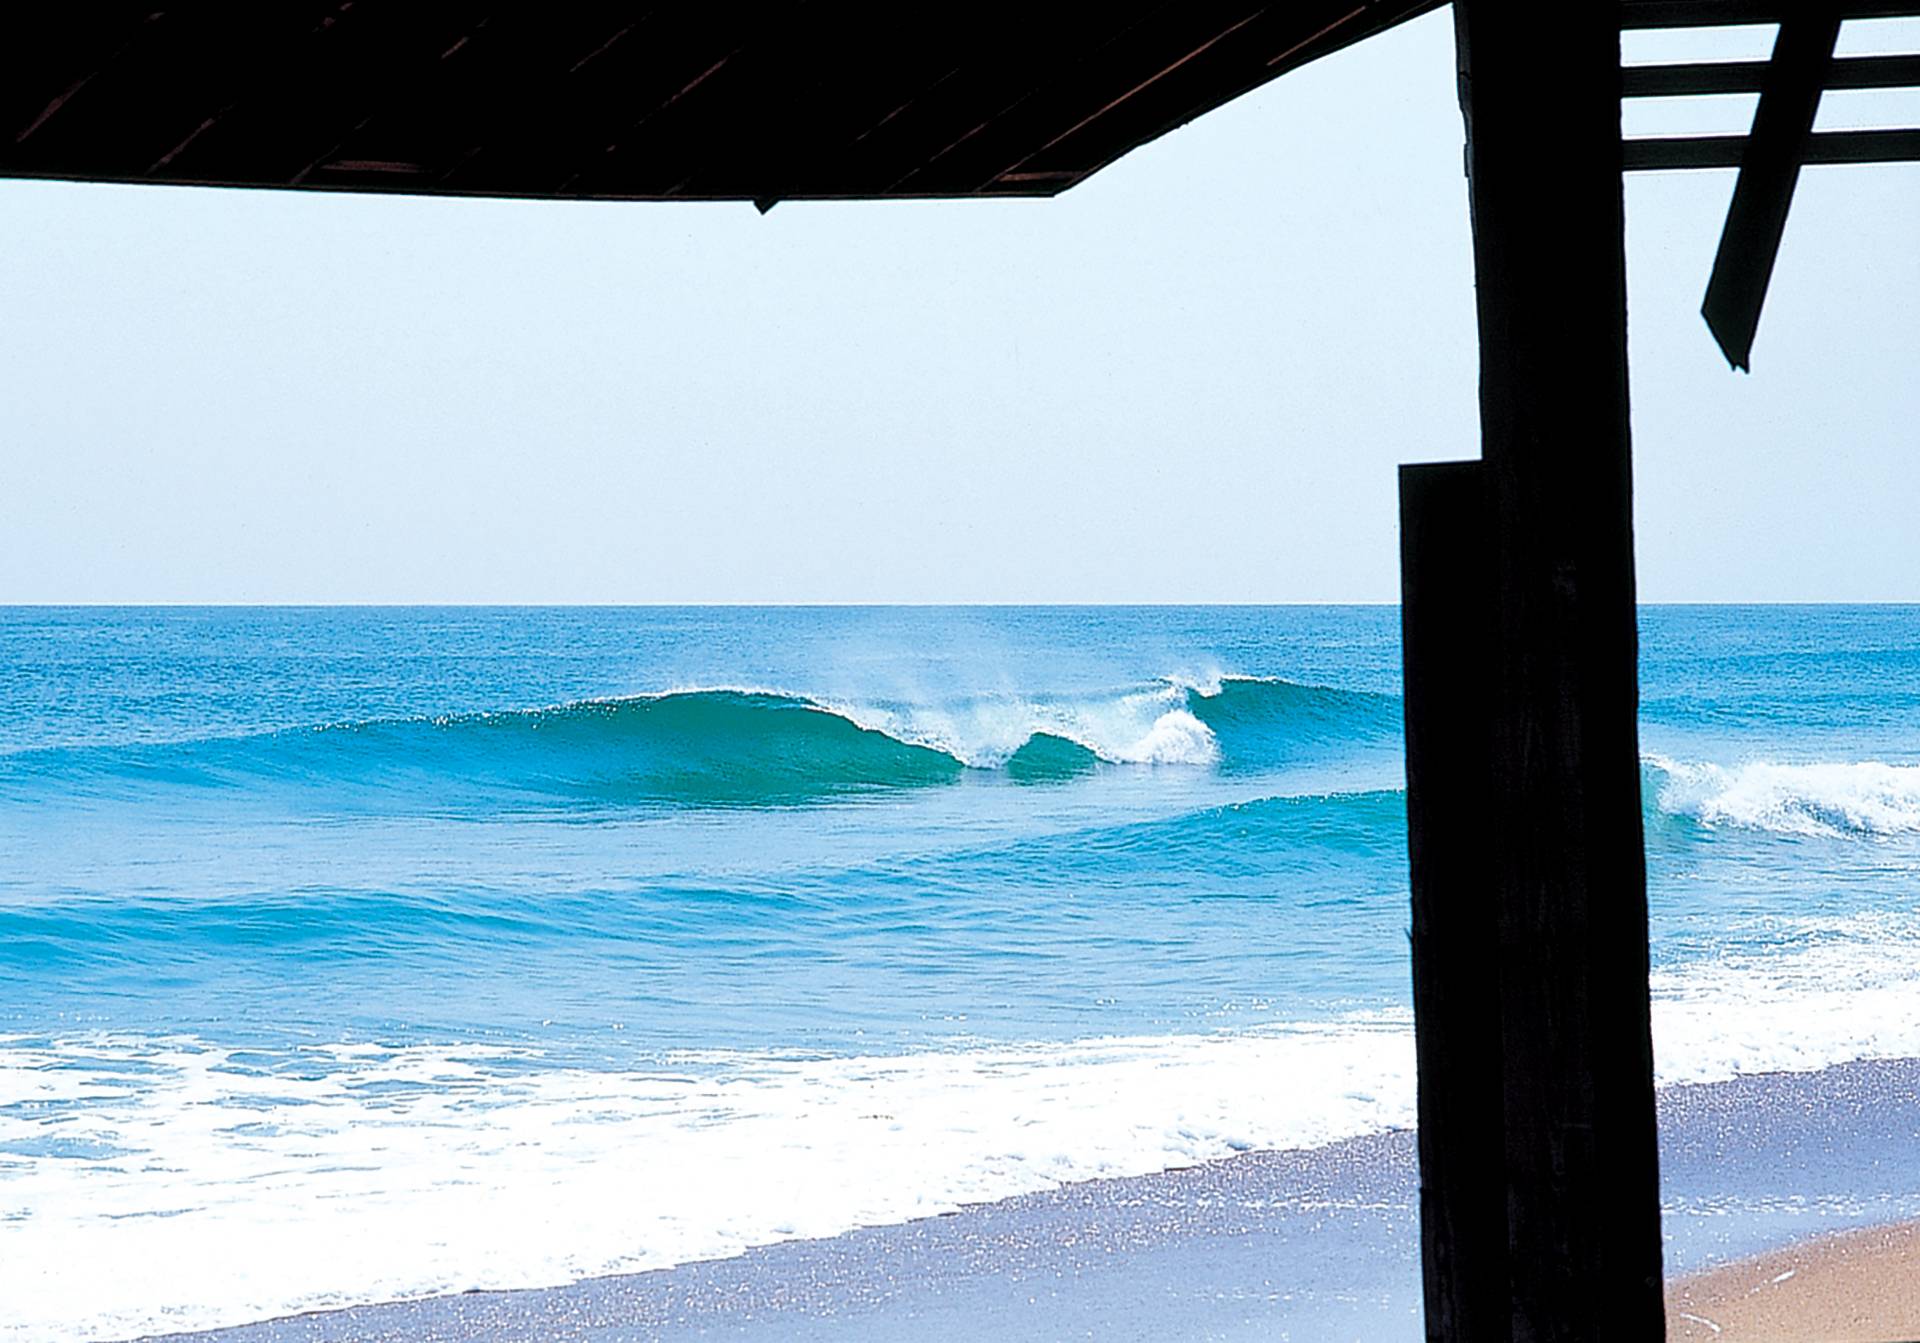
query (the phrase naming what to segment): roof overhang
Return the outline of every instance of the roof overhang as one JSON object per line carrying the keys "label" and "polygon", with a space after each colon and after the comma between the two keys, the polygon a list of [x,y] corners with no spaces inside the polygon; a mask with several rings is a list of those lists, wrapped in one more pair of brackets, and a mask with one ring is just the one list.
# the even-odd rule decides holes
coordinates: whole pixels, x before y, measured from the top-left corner
{"label": "roof overhang", "polygon": [[1110,3],[1097,6],[729,5],[676,0],[655,6],[422,3],[417,0],[284,0],[252,5],[83,3],[16,7],[0,24],[0,176],[142,183],[599,200],[752,200],[1057,195],[1136,147],[1294,68],[1437,6],[1438,0],[1295,0],[1291,3]]}

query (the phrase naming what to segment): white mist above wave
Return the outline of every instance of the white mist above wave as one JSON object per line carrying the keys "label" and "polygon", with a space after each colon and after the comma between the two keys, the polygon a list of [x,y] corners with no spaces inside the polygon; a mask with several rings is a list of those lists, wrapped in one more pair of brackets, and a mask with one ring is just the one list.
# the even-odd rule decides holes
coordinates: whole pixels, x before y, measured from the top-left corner
{"label": "white mist above wave", "polygon": [[[1003,764],[1037,734],[1072,741],[1106,762],[1125,764],[1213,765],[1220,759],[1220,747],[1213,731],[1187,708],[1188,691],[1206,695],[1205,687],[1171,679],[1159,687],[1100,698],[1048,700],[1021,695],[976,698],[960,703],[897,707],[835,701],[821,706],[865,728],[948,754],[967,766],[991,768]],[[1218,694],[1219,680],[1214,679],[1212,693]]]}
{"label": "white mist above wave", "polygon": [[1658,795],[1659,806],[1667,812],[1691,817],[1709,826],[1729,826],[1788,835],[1819,836],[1864,835],[1883,836],[1920,833],[1920,765],[1897,765],[1874,762],[1784,764],[1759,761],[1732,766],[1678,761],[1650,754],[1646,761],[1665,776]]}

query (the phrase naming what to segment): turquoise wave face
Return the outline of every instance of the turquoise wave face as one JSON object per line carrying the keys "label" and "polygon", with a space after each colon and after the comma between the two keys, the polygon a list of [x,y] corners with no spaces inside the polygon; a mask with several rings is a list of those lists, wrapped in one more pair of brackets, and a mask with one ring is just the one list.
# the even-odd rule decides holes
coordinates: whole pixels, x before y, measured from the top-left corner
{"label": "turquoise wave face", "polygon": [[[79,1003],[102,1026],[224,1032],[413,1033],[596,1031],[619,1006],[634,1042],[781,1044],[842,1051],[979,1033],[1012,1040],[1315,1017],[1405,1002],[1405,873],[1394,611],[1097,609],[972,611],[0,612],[0,969],[0,1030],[51,1030]],[[1658,958],[1768,947],[1782,921],[1908,898],[1920,853],[1920,618],[1903,611],[1716,611],[1647,613],[1646,803]]]}
{"label": "turquoise wave face", "polygon": [[1008,778],[1018,782],[1040,783],[1061,781],[1083,776],[1097,770],[1101,762],[1096,751],[1078,742],[1049,732],[1036,732],[1007,758],[1005,768]]}
{"label": "turquoise wave face", "polygon": [[119,747],[67,748],[0,758],[0,787],[19,795],[69,790],[87,797],[172,789],[282,789],[367,801],[381,797],[433,808],[567,800],[597,804],[788,805],[881,788],[911,788],[952,781],[965,767],[950,755],[867,728],[800,697],[767,693],[712,691],[446,717],[338,724],[224,739]]}
{"label": "turquoise wave face", "polygon": [[1278,679],[1223,678],[1214,694],[1189,693],[1189,709],[1222,741],[1224,769],[1257,771],[1334,750],[1397,742],[1402,727],[1399,696],[1300,684]]}
{"label": "turquoise wave face", "polygon": [[[669,692],[532,709],[365,721],[171,742],[49,747],[0,753],[0,803],[178,807],[209,802],[311,814],[481,815],[551,811],[606,816],[632,811],[802,807],[962,784],[1064,785],[1118,772],[1144,779],[1305,780],[1307,792],[1352,792],[1337,766],[1393,759],[1401,729],[1399,697],[1263,678],[1222,677],[1198,686],[1166,680],[1093,697],[977,696],[943,704],[832,704],[794,693],[724,689]],[[1682,843],[1703,833],[1881,837],[1920,834],[1920,766],[1876,761],[1701,762],[1654,753],[1642,763],[1642,793],[1650,839]]]}
{"label": "turquoise wave face", "polygon": [[183,791],[304,793],[330,802],[459,810],[502,805],[673,806],[793,806],[873,793],[954,784],[971,771],[1025,784],[1063,782],[1116,766],[1193,767],[1256,774],[1361,747],[1391,745],[1398,731],[1397,699],[1273,680],[1226,680],[1206,690],[1159,682],[1103,697],[1045,699],[976,697],[951,704],[830,705],[800,694],[727,689],[684,691],[501,712],[343,723],[238,736],[169,742],[55,747],[0,755],[0,799],[109,799]]}

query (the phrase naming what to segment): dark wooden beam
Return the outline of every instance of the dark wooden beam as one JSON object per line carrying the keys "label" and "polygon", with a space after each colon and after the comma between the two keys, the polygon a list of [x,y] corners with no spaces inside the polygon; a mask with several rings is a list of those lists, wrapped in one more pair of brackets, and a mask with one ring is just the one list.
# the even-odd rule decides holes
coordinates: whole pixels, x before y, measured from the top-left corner
{"label": "dark wooden beam", "polygon": [[1842,20],[1830,6],[1812,7],[1781,23],[1745,150],[1702,308],[1703,316],[1732,367],[1745,370],[1750,366],[1751,348]]}
{"label": "dark wooden beam", "polygon": [[286,0],[248,7],[98,4],[0,9],[0,177],[540,198],[754,200],[1054,195],[1147,141],[1301,64],[1438,6],[1441,0],[1114,0],[1096,7],[715,5],[686,0],[609,7],[416,4],[403,0]]}
{"label": "dark wooden beam", "polygon": [[1649,1005],[1646,895],[1637,734],[1637,649],[1627,382],[1618,5],[1455,0],[1459,85],[1466,124],[1481,346],[1480,396],[1494,631],[1485,653],[1491,686],[1487,859],[1498,928],[1496,958],[1448,966],[1449,976],[1497,975],[1500,1000],[1509,1337],[1529,1343],[1611,1343],[1662,1338],[1664,1317]]}
{"label": "dark wooden beam", "polygon": [[1402,612],[1408,827],[1412,898],[1410,935],[1418,1080],[1418,1148],[1421,1178],[1422,1265],[1429,1341],[1506,1339],[1510,1325],[1500,978],[1479,968],[1495,957],[1500,930],[1486,818],[1491,785],[1492,694],[1488,650],[1496,636],[1485,463],[1471,461],[1403,466],[1400,471]]}
{"label": "dark wooden beam", "polygon": [[[1726,169],[1742,166],[1748,138],[1742,135],[1640,138],[1623,142],[1623,167],[1628,171]],[[1806,165],[1854,164],[1920,161],[1920,130],[1901,129],[1814,133],[1809,139],[1801,161]]]}
{"label": "dark wooden beam", "polygon": [[[1623,97],[1658,97],[1756,93],[1762,90],[1771,64],[1765,60],[1708,63],[1629,66],[1623,70]],[[1823,84],[1827,90],[1920,86],[1920,55],[1896,55],[1835,58],[1830,62]]]}
{"label": "dark wooden beam", "polygon": [[1842,19],[1920,16],[1920,4],[1914,0],[1620,0],[1620,26],[1624,29],[1642,29],[1775,23],[1810,10],[1830,11]]}
{"label": "dark wooden beam", "polygon": [[[1034,153],[1002,169],[993,181],[1005,184],[1048,173],[1077,180],[1115,160],[1129,145],[1145,143],[1191,121],[1196,111],[1170,118],[1164,113],[1165,90],[1180,87],[1206,90],[1209,108],[1270,79],[1439,6],[1441,0],[1316,0],[1311,4],[1251,6],[1246,17],[1215,24],[1206,41],[1168,61],[1144,69],[1137,84],[1109,95],[1094,116],[1086,117]],[[1155,93],[1160,94],[1162,106],[1155,108]]]}

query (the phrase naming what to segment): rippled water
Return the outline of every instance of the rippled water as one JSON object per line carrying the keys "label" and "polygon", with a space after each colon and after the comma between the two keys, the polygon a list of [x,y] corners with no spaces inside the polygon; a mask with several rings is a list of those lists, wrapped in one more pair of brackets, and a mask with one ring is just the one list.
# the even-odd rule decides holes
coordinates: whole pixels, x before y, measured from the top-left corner
{"label": "rippled water", "polygon": [[[0,1335],[104,1337],[431,1290],[551,1282],[890,1220],[1091,1175],[1149,1171],[1250,1147],[1295,1147],[1410,1121],[1397,614],[1392,608],[666,609],[0,610],[0,1297],[26,1304]],[[1920,611],[1912,608],[1655,608],[1643,613],[1643,715],[1659,1069],[1671,1081],[1920,1053]]]}

